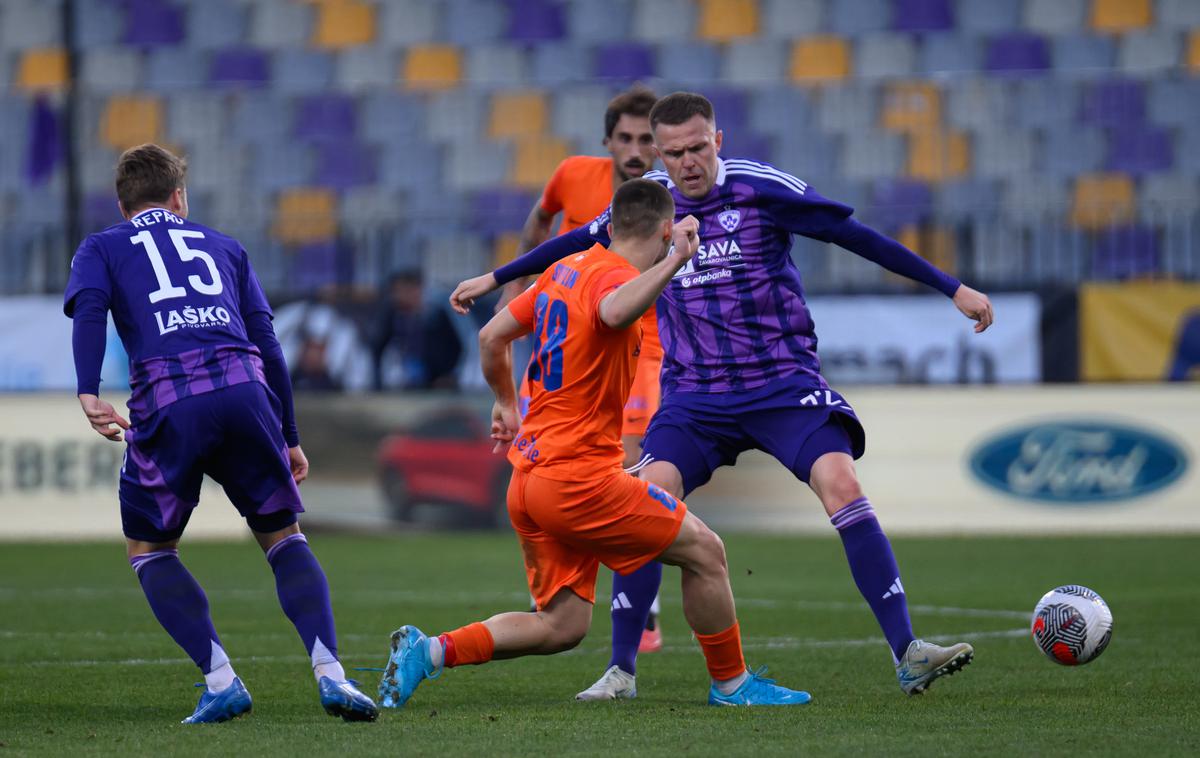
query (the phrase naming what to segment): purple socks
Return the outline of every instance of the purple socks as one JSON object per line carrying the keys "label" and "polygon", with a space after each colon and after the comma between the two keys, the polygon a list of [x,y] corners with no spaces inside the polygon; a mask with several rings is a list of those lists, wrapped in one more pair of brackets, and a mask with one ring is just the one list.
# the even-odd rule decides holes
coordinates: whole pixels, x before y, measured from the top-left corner
{"label": "purple socks", "polygon": [[337,645],[328,584],[324,573],[302,534],[293,534],[278,542],[267,551],[266,557],[274,572],[280,605],[297,630],[315,666],[323,663],[336,662]]}
{"label": "purple socks", "polygon": [[876,518],[867,498],[860,498],[838,510],[830,519],[840,535],[853,577],[861,593],[873,611],[893,653],[894,659],[897,663],[914,637],[908,612],[905,593],[892,549]]}
{"label": "purple socks", "polygon": [[[210,617],[207,597],[200,586],[179,560],[177,550],[171,549],[134,556],[130,562],[137,575],[150,606],[159,623],[205,674],[229,661],[221,650],[220,642]],[[215,650],[221,660],[213,660]]]}
{"label": "purple socks", "polygon": [[662,578],[663,565],[655,560],[626,576],[614,573],[612,589],[612,656],[608,667],[616,665],[628,674],[635,675],[638,647],[654,600],[658,593]]}

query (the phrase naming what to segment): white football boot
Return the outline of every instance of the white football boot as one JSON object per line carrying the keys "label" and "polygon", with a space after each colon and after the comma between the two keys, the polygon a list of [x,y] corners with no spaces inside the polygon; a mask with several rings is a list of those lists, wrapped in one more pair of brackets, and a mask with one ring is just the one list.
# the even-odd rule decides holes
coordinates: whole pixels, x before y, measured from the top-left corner
{"label": "white football boot", "polygon": [[907,694],[921,694],[939,677],[955,673],[971,662],[973,658],[973,647],[966,643],[958,643],[948,647],[943,647],[921,640],[914,640],[909,645],[896,669],[897,677],[902,690]]}
{"label": "white football boot", "polygon": [[635,698],[636,692],[635,677],[623,671],[617,666],[613,664],[592,686],[576,695],[576,700],[581,701],[613,700]]}

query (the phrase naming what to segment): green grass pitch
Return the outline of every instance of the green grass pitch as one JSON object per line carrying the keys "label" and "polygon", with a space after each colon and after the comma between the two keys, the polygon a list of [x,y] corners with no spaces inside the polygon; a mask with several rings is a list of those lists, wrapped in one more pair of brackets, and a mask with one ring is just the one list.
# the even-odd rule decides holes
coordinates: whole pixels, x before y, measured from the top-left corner
{"label": "green grass pitch", "polygon": [[[0,546],[0,756],[31,754],[386,755],[1043,755],[1055,754],[1200,755],[1200,592],[1196,538],[897,539],[896,547],[918,634],[937,639],[966,639],[976,645],[975,663],[918,698],[902,696],[872,615],[856,593],[836,539],[730,536],[726,541],[749,664],[768,665],[780,682],[812,691],[812,705],[788,709],[718,709],[705,706],[707,681],[702,659],[682,620],[676,569],[667,569],[663,600],[667,650],[641,659],[637,700],[583,705],[571,697],[601,673],[607,661],[608,575],[601,573],[598,610],[591,636],[572,653],[453,670],[423,685],[405,710],[384,712],[376,724],[345,724],[322,713],[302,647],[276,603],[271,573],[253,543],[184,545],[183,558],[208,591],[216,625],[239,673],[254,696],[254,712],[231,724],[185,727],[178,723],[195,705],[197,672],[154,621],[118,544]],[[511,535],[423,535],[369,538],[316,534],[311,541],[330,578],[346,667],[383,665],[391,629],[413,622],[432,634],[524,604],[523,574]],[[1084,668],[1061,668],[1041,656],[1025,632],[1029,613],[1042,592],[1063,583],[1083,583],[1104,595],[1115,615],[1113,643],[1102,657]],[[378,673],[356,674],[373,695]]]}

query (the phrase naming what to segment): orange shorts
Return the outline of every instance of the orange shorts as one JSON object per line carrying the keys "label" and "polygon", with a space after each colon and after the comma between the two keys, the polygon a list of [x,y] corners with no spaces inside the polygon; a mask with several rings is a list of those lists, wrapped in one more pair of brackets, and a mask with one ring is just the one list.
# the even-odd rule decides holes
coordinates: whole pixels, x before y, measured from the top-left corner
{"label": "orange shorts", "polygon": [[622,575],[634,571],[656,558],[675,540],[687,511],[686,505],[657,487],[623,472],[588,483],[558,481],[515,470],[508,491],[508,511],[523,551],[529,589],[539,608],[544,608],[561,589],[568,588],[588,602],[595,602],[595,585],[600,562]]}
{"label": "orange shorts", "polygon": [[658,409],[660,401],[660,380],[661,360],[646,360],[638,361],[632,386],[624,410],[621,436],[644,436],[651,418]]}

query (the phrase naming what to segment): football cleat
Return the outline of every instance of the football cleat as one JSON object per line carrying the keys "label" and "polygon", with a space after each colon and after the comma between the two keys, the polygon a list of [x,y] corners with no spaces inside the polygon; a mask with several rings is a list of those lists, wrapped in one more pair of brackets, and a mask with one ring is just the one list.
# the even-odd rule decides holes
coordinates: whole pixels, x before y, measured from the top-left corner
{"label": "football cleat", "polygon": [[576,695],[575,700],[580,701],[588,701],[626,699],[635,698],[637,693],[634,676],[613,665],[590,687]]}
{"label": "football cleat", "polygon": [[235,677],[231,685],[220,692],[213,693],[206,689],[200,698],[193,714],[180,722],[184,724],[213,723],[224,722],[238,717],[250,711],[252,707],[251,697],[239,677]]}
{"label": "football cleat", "polygon": [[652,612],[648,618],[647,625],[642,634],[639,644],[638,653],[653,653],[662,650],[663,640],[661,629],[659,622],[658,615]]}
{"label": "football cleat", "polygon": [[727,706],[778,706],[801,705],[809,703],[812,698],[808,692],[793,690],[777,685],[774,680],[764,677],[767,670],[765,666],[749,673],[745,681],[732,693],[723,696],[715,684],[710,687],[708,703],[712,705]]}
{"label": "football cleat", "polygon": [[356,682],[352,680],[339,681],[323,676],[318,683],[320,702],[327,713],[332,716],[340,716],[345,721],[375,721],[378,717],[378,709],[373,701],[355,687]]}
{"label": "football cleat", "polygon": [[427,636],[416,627],[405,625],[393,632],[391,636],[391,652],[379,688],[380,705],[389,708],[398,708],[404,706],[421,682],[427,678],[436,678],[440,673],[441,669],[434,670],[429,659],[429,641]]}
{"label": "football cleat", "polygon": [[973,647],[966,643],[958,643],[949,647],[943,647],[921,640],[914,640],[909,645],[896,669],[896,673],[901,689],[907,694],[921,694],[939,677],[955,673],[973,661]]}

